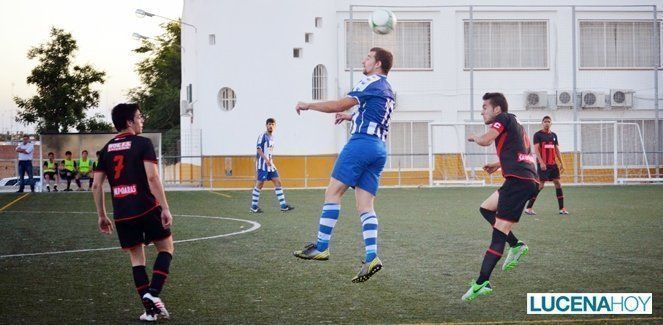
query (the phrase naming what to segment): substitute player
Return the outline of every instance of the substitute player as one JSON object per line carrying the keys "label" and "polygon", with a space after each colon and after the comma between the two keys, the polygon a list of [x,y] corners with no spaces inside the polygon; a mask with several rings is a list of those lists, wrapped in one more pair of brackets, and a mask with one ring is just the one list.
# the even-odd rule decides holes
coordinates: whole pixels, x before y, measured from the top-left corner
{"label": "substitute player", "polygon": [[[114,226],[106,215],[103,184],[107,177],[111,188],[114,219],[121,247],[129,252],[136,289],[145,308],[145,313],[140,316],[140,320],[152,321],[169,318],[169,314],[159,296],[168,275],[174,249],[171,231],[172,218],[166,198],[163,186],[158,175],[157,160],[152,142],[148,138],[137,136],[142,132],[144,119],[137,104],[119,104],[112,109],[113,124],[119,133],[103,147],[94,177],[93,194],[98,215],[98,228],[103,233],[112,233]],[[154,264],[151,283],[145,268],[145,255],[143,246],[153,242],[158,253]]]}
{"label": "substitute player", "polygon": [[44,176],[44,180],[45,178],[47,192],[51,192],[50,184],[54,184],[53,189],[54,192],[58,192],[57,186],[59,181],[58,172],[58,164],[55,160],[55,156],[53,152],[48,152],[48,160],[44,162],[43,166]]}
{"label": "substitute player", "polygon": [[89,183],[88,190],[90,190],[93,182],[93,178],[91,174],[93,169],[93,162],[88,157],[88,150],[83,150],[77,164],[78,169],[78,173],[76,175],[76,182],[79,191],[83,190],[81,183],[81,179],[88,179]]}
{"label": "substitute player", "polygon": [[[565,215],[569,214],[564,205],[564,198],[560,180],[560,175],[565,170],[559,149],[558,136],[550,130],[552,121],[550,116],[545,116],[542,121],[542,130],[538,131],[534,134],[533,140],[538,163],[538,173],[540,181],[539,189],[534,197],[528,201],[525,213],[529,215],[536,215],[533,209],[533,206],[539,193],[544,187],[545,181],[552,181],[555,186],[559,209],[559,214]],[[559,161],[559,168],[556,162]]]}
{"label": "substitute player", "polygon": [[[61,161],[60,166],[60,177],[66,179],[67,185],[66,189],[63,191],[72,191],[71,186],[71,181],[76,178],[77,170],[78,165],[76,161],[72,159],[72,151],[65,151],[65,159]],[[79,187],[80,189],[80,184]]]}
{"label": "substitute player", "polygon": [[509,270],[518,265],[519,259],[528,252],[529,248],[523,242],[518,240],[511,230],[514,224],[518,222],[527,201],[537,192],[538,182],[535,166],[535,159],[531,152],[529,139],[524,129],[519,123],[514,115],[508,113],[508,104],[502,93],[486,93],[483,97],[483,107],[482,114],[485,124],[491,126],[484,135],[470,135],[467,141],[476,143],[482,146],[488,146],[495,142],[499,162],[484,165],[484,170],[490,174],[501,168],[502,174],[506,179],[502,186],[481,204],[480,211],[483,216],[493,227],[491,244],[484,256],[480,274],[477,280],[472,282],[470,288],[461,298],[465,301],[471,301],[479,296],[493,293],[489,281],[492,271],[501,257],[507,241],[511,247],[508,251],[508,255],[501,269]]}
{"label": "substitute player", "polygon": [[285,197],[279,175],[273,160],[274,138],[273,133],[276,127],[275,119],[269,117],[266,121],[266,132],[260,134],[257,141],[256,166],[256,182],[252,194],[252,201],[250,209],[251,213],[262,213],[263,211],[259,207],[260,192],[264,185],[265,181],[271,180],[275,188],[275,193],[279,202],[281,211],[285,212],[295,209],[285,201]]}
{"label": "substitute player", "polygon": [[[393,56],[389,51],[377,47],[371,49],[362,62],[365,76],[345,98],[334,101],[307,103],[299,102],[296,107],[297,113],[307,110],[314,110],[326,113],[336,113],[335,120],[336,124],[346,121],[352,120],[352,136],[337,158],[326,193],[319,224],[319,230],[316,244],[309,243],[302,250],[293,252],[296,257],[309,260],[329,260],[329,242],[340,213],[340,204],[342,196],[349,187],[355,188],[356,207],[362,223],[362,231],[365,247],[365,260],[358,274],[352,279],[352,283],[365,282],[383,267],[377,255],[378,218],[374,209],[374,199],[377,193],[380,175],[386,162],[387,154],[385,143],[389,129],[390,118],[395,106],[394,97],[387,75],[392,66]],[[357,105],[358,109],[353,114],[341,113]]]}

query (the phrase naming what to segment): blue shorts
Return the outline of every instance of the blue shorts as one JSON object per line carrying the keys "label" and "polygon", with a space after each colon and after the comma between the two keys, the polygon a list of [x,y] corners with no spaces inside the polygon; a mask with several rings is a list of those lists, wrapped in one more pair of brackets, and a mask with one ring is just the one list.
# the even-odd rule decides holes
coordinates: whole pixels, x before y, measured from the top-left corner
{"label": "blue shorts", "polygon": [[271,180],[274,178],[278,178],[279,176],[278,171],[270,171],[272,172],[261,170],[257,170],[256,172],[257,176],[256,177],[258,181],[266,181]]}
{"label": "blue shorts", "polygon": [[335,163],[332,173],[332,177],[349,186],[358,187],[376,196],[379,184],[379,177],[386,163],[387,157],[387,153],[385,143],[380,139],[375,136],[362,134],[354,134],[342,150]]}

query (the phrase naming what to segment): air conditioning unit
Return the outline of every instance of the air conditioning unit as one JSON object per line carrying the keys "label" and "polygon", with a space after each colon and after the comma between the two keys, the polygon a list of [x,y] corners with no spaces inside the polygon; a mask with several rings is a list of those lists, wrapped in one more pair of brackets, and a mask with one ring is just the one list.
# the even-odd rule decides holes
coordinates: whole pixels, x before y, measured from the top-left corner
{"label": "air conditioning unit", "polygon": [[610,106],[614,108],[631,108],[633,105],[633,97],[634,91],[627,89],[610,89]]}
{"label": "air conditioning unit", "polygon": [[547,92],[543,91],[527,91],[524,93],[525,105],[525,109],[540,108],[547,108]]}
{"label": "air conditioning unit", "polygon": [[583,91],[581,94],[581,108],[604,108],[606,103],[605,94],[601,92],[595,91]]}
{"label": "air conditioning unit", "polygon": [[558,90],[556,93],[556,107],[559,108],[572,108],[574,104],[573,97],[573,91],[565,90]]}
{"label": "air conditioning unit", "polygon": [[193,111],[193,104],[188,102],[187,100],[182,100],[180,103],[180,116],[189,116]]}

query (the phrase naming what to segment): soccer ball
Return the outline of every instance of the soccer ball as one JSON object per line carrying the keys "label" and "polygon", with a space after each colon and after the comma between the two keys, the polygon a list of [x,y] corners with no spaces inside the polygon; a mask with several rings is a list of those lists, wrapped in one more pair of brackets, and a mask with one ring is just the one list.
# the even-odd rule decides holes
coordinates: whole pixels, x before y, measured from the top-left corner
{"label": "soccer ball", "polygon": [[369,24],[372,30],[377,34],[384,35],[390,33],[395,28],[397,21],[396,17],[392,11],[385,9],[376,9],[371,15],[369,19]]}

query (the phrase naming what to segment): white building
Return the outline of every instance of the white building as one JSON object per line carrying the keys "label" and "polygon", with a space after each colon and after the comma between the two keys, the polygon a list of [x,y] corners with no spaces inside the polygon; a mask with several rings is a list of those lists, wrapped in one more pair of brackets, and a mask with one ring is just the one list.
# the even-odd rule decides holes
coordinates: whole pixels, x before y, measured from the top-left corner
{"label": "white building", "polygon": [[[480,119],[481,96],[488,91],[501,91],[509,98],[510,110],[522,120],[539,120],[545,115],[551,115],[554,121],[593,120],[635,120],[643,130],[648,151],[655,151],[654,58],[662,43],[653,37],[653,5],[662,6],[660,1],[631,1],[627,7],[624,1],[512,1],[513,7],[486,7],[494,1],[472,1],[471,13],[466,1],[395,1],[301,0],[270,1],[266,0],[237,1],[185,0],[182,19],[197,28],[182,27],[182,108],[192,110],[192,116],[182,116],[182,130],[202,130],[202,154],[223,156],[254,155],[256,137],[264,128],[265,119],[273,116],[277,121],[277,152],[281,155],[309,155],[336,154],[345,143],[348,130],[333,124],[333,116],[308,112],[299,117],[293,109],[298,100],[335,99],[345,95],[352,83],[361,79],[361,71],[349,72],[349,63],[357,65],[372,46],[380,46],[393,51],[396,63],[388,76],[397,95],[397,106],[393,119],[389,144],[392,152],[419,154],[428,151],[427,122],[461,122]],[[371,11],[380,6],[391,6],[399,20],[395,31],[387,36],[379,36],[371,32],[366,21]],[[580,110],[571,109],[572,103],[561,103],[562,92],[572,93],[574,83],[573,54],[574,25],[576,42],[576,84],[578,96],[593,92],[597,108],[592,108],[592,94],[579,102]],[[473,18],[472,30],[474,70],[469,69],[470,13]],[[561,145],[563,151],[573,150],[570,134]],[[346,33],[351,13],[354,22],[351,37]],[[531,105],[526,105],[529,90],[540,96],[530,95]],[[414,159],[407,168],[421,167]],[[474,111],[472,115],[470,93],[472,88]],[[615,90],[626,91],[613,97]],[[575,23],[571,5],[575,5]]]}

